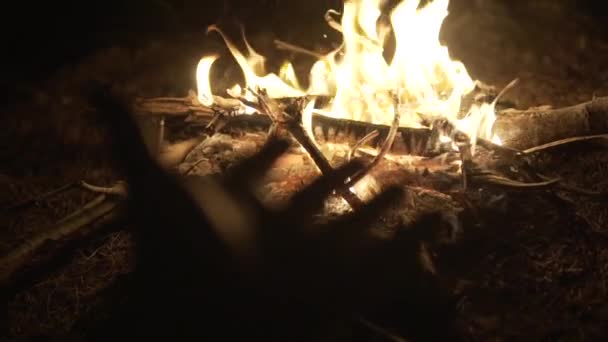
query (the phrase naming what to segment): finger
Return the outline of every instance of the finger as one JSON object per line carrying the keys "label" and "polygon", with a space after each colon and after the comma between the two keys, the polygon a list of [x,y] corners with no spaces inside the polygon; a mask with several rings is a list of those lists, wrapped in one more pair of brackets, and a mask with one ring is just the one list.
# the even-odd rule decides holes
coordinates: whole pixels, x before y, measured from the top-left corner
{"label": "finger", "polygon": [[271,139],[264,145],[260,151],[253,156],[242,161],[229,170],[225,178],[225,183],[228,185],[233,185],[240,186],[248,184],[254,181],[263,175],[277,159],[281,155],[288,149],[289,145],[287,141],[276,139]]}
{"label": "finger", "polygon": [[355,173],[359,171],[363,168],[363,164],[357,160],[353,160],[340,167],[329,174],[319,177],[308,186],[293,196],[288,206],[284,211],[282,215],[294,222],[298,222],[299,225],[304,225],[308,223],[301,220],[309,220],[313,214],[320,210],[323,205],[326,198],[333,190],[344,185],[345,181]]}
{"label": "finger", "polygon": [[357,211],[339,220],[335,223],[333,228],[330,228],[337,236],[339,238],[349,235],[357,235],[368,230],[370,225],[379,217],[382,212],[392,204],[396,203],[401,197],[403,193],[403,189],[396,187],[391,187],[383,192]]}

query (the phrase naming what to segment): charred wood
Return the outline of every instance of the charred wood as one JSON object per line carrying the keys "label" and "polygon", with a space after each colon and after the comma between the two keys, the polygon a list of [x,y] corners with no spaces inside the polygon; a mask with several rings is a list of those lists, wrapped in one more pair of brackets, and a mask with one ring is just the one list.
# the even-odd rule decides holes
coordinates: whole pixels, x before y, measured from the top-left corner
{"label": "charred wood", "polygon": [[[574,137],[601,134],[608,132],[608,97],[601,97],[591,101],[568,107],[553,109],[542,107],[519,110],[509,109],[498,112],[494,128],[495,133],[501,138],[504,147],[520,150],[527,149],[555,141]],[[329,142],[333,139],[355,145],[361,138],[375,130],[379,131],[379,136],[369,142],[374,146],[380,145],[391,127],[350,120],[339,119],[313,114],[313,126],[316,140]],[[139,115],[160,115],[186,117],[193,121],[208,122],[213,118],[214,110],[195,103],[188,97],[183,98],[157,99],[139,99],[134,107]],[[400,127],[391,153],[398,153],[420,155],[435,154],[437,144],[430,129]],[[226,126],[233,127],[261,126],[270,127],[270,120],[264,116],[254,115],[240,115],[230,119]],[[478,144],[486,147],[492,144],[479,139]]]}

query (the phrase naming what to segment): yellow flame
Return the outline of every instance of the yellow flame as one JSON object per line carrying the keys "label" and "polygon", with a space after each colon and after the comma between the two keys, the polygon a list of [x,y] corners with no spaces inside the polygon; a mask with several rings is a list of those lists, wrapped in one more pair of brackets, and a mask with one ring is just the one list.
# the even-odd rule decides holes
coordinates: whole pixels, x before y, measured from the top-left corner
{"label": "yellow flame", "polygon": [[292,64],[289,62],[284,62],[279,71],[279,78],[283,80],[289,85],[293,87],[293,88],[300,89],[300,86]]}
{"label": "yellow flame", "polygon": [[[450,121],[470,136],[473,143],[478,136],[500,144],[500,139],[491,132],[495,117],[494,104],[473,105],[464,116],[460,115],[462,97],[475,89],[475,82],[469,75],[463,63],[452,60],[446,47],[439,42],[439,34],[443,21],[448,14],[449,0],[434,0],[420,8],[420,0],[403,0],[391,11],[389,23],[379,22],[383,0],[350,0],[345,1],[340,25],[331,20],[328,24],[343,33],[343,43],[341,47],[321,58],[311,67],[309,88],[304,90],[300,87],[291,63],[284,64],[278,76],[272,73],[261,76],[264,60],[245,40],[249,57],[245,57],[227,37],[214,25],[208,31],[215,31],[221,35],[231,53],[244,73],[246,87],[234,87],[228,92],[232,96],[253,99],[247,89],[265,88],[271,98],[292,97],[307,95],[327,95],[333,98],[329,106],[315,111],[333,117],[364,121],[372,123],[390,125],[392,120],[395,106],[399,105],[401,113],[400,126],[421,127],[419,112],[431,117],[441,117]],[[384,49],[389,31],[395,38],[394,54],[387,60]],[[398,90],[398,96],[393,95]]]}
{"label": "yellow flame", "polygon": [[[253,53],[248,60],[240,51],[236,46],[220,29],[215,26],[210,26],[207,32],[215,31],[222,37],[229,50],[238,63],[244,74],[246,88],[255,89],[259,87],[265,89],[271,98],[294,97],[304,96],[305,92],[292,87],[287,84],[274,73],[270,73],[263,76],[259,76],[254,72],[254,67],[260,67],[260,56],[256,53],[249,47],[250,53],[253,51]],[[253,96],[245,88],[243,96],[253,101]]]}
{"label": "yellow flame", "polygon": [[218,56],[215,55],[204,57],[199,61],[196,72],[197,87],[197,91],[198,99],[200,103],[206,106],[211,106],[213,103],[213,95],[211,90],[210,79],[210,70],[213,63],[214,63]]}
{"label": "yellow flame", "polygon": [[304,129],[304,130],[311,140],[316,144],[316,142],[312,126],[312,118],[313,112],[315,105],[316,99],[313,99],[306,105],[302,113],[302,122]]}
{"label": "yellow flame", "polygon": [[463,132],[467,132],[470,138],[471,147],[471,151],[474,155],[477,139],[478,137],[487,139],[493,142],[500,144],[500,140],[497,136],[493,136],[492,130],[493,124],[496,118],[495,115],[495,105],[493,101],[492,103],[484,103],[480,105],[474,104],[464,118],[455,121],[456,128]]}
{"label": "yellow flame", "polygon": [[248,52],[247,64],[251,67],[252,71],[257,74],[266,74],[265,67],[266,58],[255,51],[248,41],[246,37],[245,32],[243,27],[241,27],[241,34],[247,50]]}

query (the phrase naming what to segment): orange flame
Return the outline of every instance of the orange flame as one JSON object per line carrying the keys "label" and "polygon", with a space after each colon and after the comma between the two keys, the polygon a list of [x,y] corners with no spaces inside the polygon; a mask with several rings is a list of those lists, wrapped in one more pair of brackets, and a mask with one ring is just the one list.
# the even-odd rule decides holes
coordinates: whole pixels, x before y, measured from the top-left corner
{"label": "orange flame", "polygon": [[[435,0],[420,8],[420,0],[404,0],[395,7],[390,14],[390,25],[380,25],[381,0],[351,0],[345,2],[340,25],[332,21],[330,26],[342,32],[344,41],[340,48],[319,59],[311,68],[309,88],[305,90],[300,87],[291,64],[285,63],[278,75],[271,73],[262,76],[258,74],[263,68],[264,58],[255,52],[245,39],[249,57],[245,57],[227,37],[214,25],[208,29],[219,33],[244,73],[246,87],[235,85],[228,93],[234,97],[242,96],[250,100],[254,99],[247,89],[265,88],[271,98],[292,97],[308,95],[325,95],[333,97],[330,106],[316,111],[328,116],[391,125],[395,106],[400,105],[401,117],[400,126],[421,127],[419,113],[435,117],[442,117],[454,123],[457,128],[468,134],[473,142],[478,137],[500,143],[500,139],[492,132],[495,116],[494,103],[473,106],[464,117],[459,118],[462,98],[475,88],[475,83],[462,63],[451,59],[447,48],[439,43],[439,32],[444,19],[448,14],[448,0]],[[207,72],[197,72],[199,88],[199,98],[207,99],[210,94]],[[395,51],[389,63],[383,55],[386,38],[391,30],[396,42]],[[210,68],[215,57],[204,57],[198,67]],[[400,94],[395,100],[394,93]]]}

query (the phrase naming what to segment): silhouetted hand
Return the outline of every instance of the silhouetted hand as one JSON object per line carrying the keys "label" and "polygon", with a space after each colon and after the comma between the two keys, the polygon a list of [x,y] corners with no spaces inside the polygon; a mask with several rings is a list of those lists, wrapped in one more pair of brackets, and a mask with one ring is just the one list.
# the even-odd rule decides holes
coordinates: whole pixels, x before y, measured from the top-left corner
{"label": "silhouetted hand", "polygon": [[[160,168],[149,155],[125,102],[103,90],[96,90],[91,98],[108,124],[113,151],[130,187],[129,213],[137,228],[138,262],[130,290],[128,305],[119,308],[112,327],[105,329],[106,334],[123,329],[121,336],[147,336],[220,338],[226,340],[256,337],[268,340],[314,340],[321,328],[339,318],[362,313],[378,314],[400,302],[431,307],[437,306],[431,275],[422,268],[419,258],[419,243],[428,233],[437,218],[432,215],[412,227],[400,229],[395,239],[385,240],[370,233],[369,226],[385,208],[398,199],[400,190],[389,189],[358,211],[323,224],[314,223],[313,217],[321,208],[328,195],[362,167],[354,161],[318,179],[297,194],[281,209],[268,209],[255,197],[253,186],[289,145],[283,141],[271,141],[255,156],[241,162],[221,178],[175,178]],[[406,307],[416,315],[428,320],[422,308]],[[435,324],[442,324],[440,314],[431,310]],[[420,335],[414,327],[412,336]],[[436,332],[432,327],[429,336]]]}

